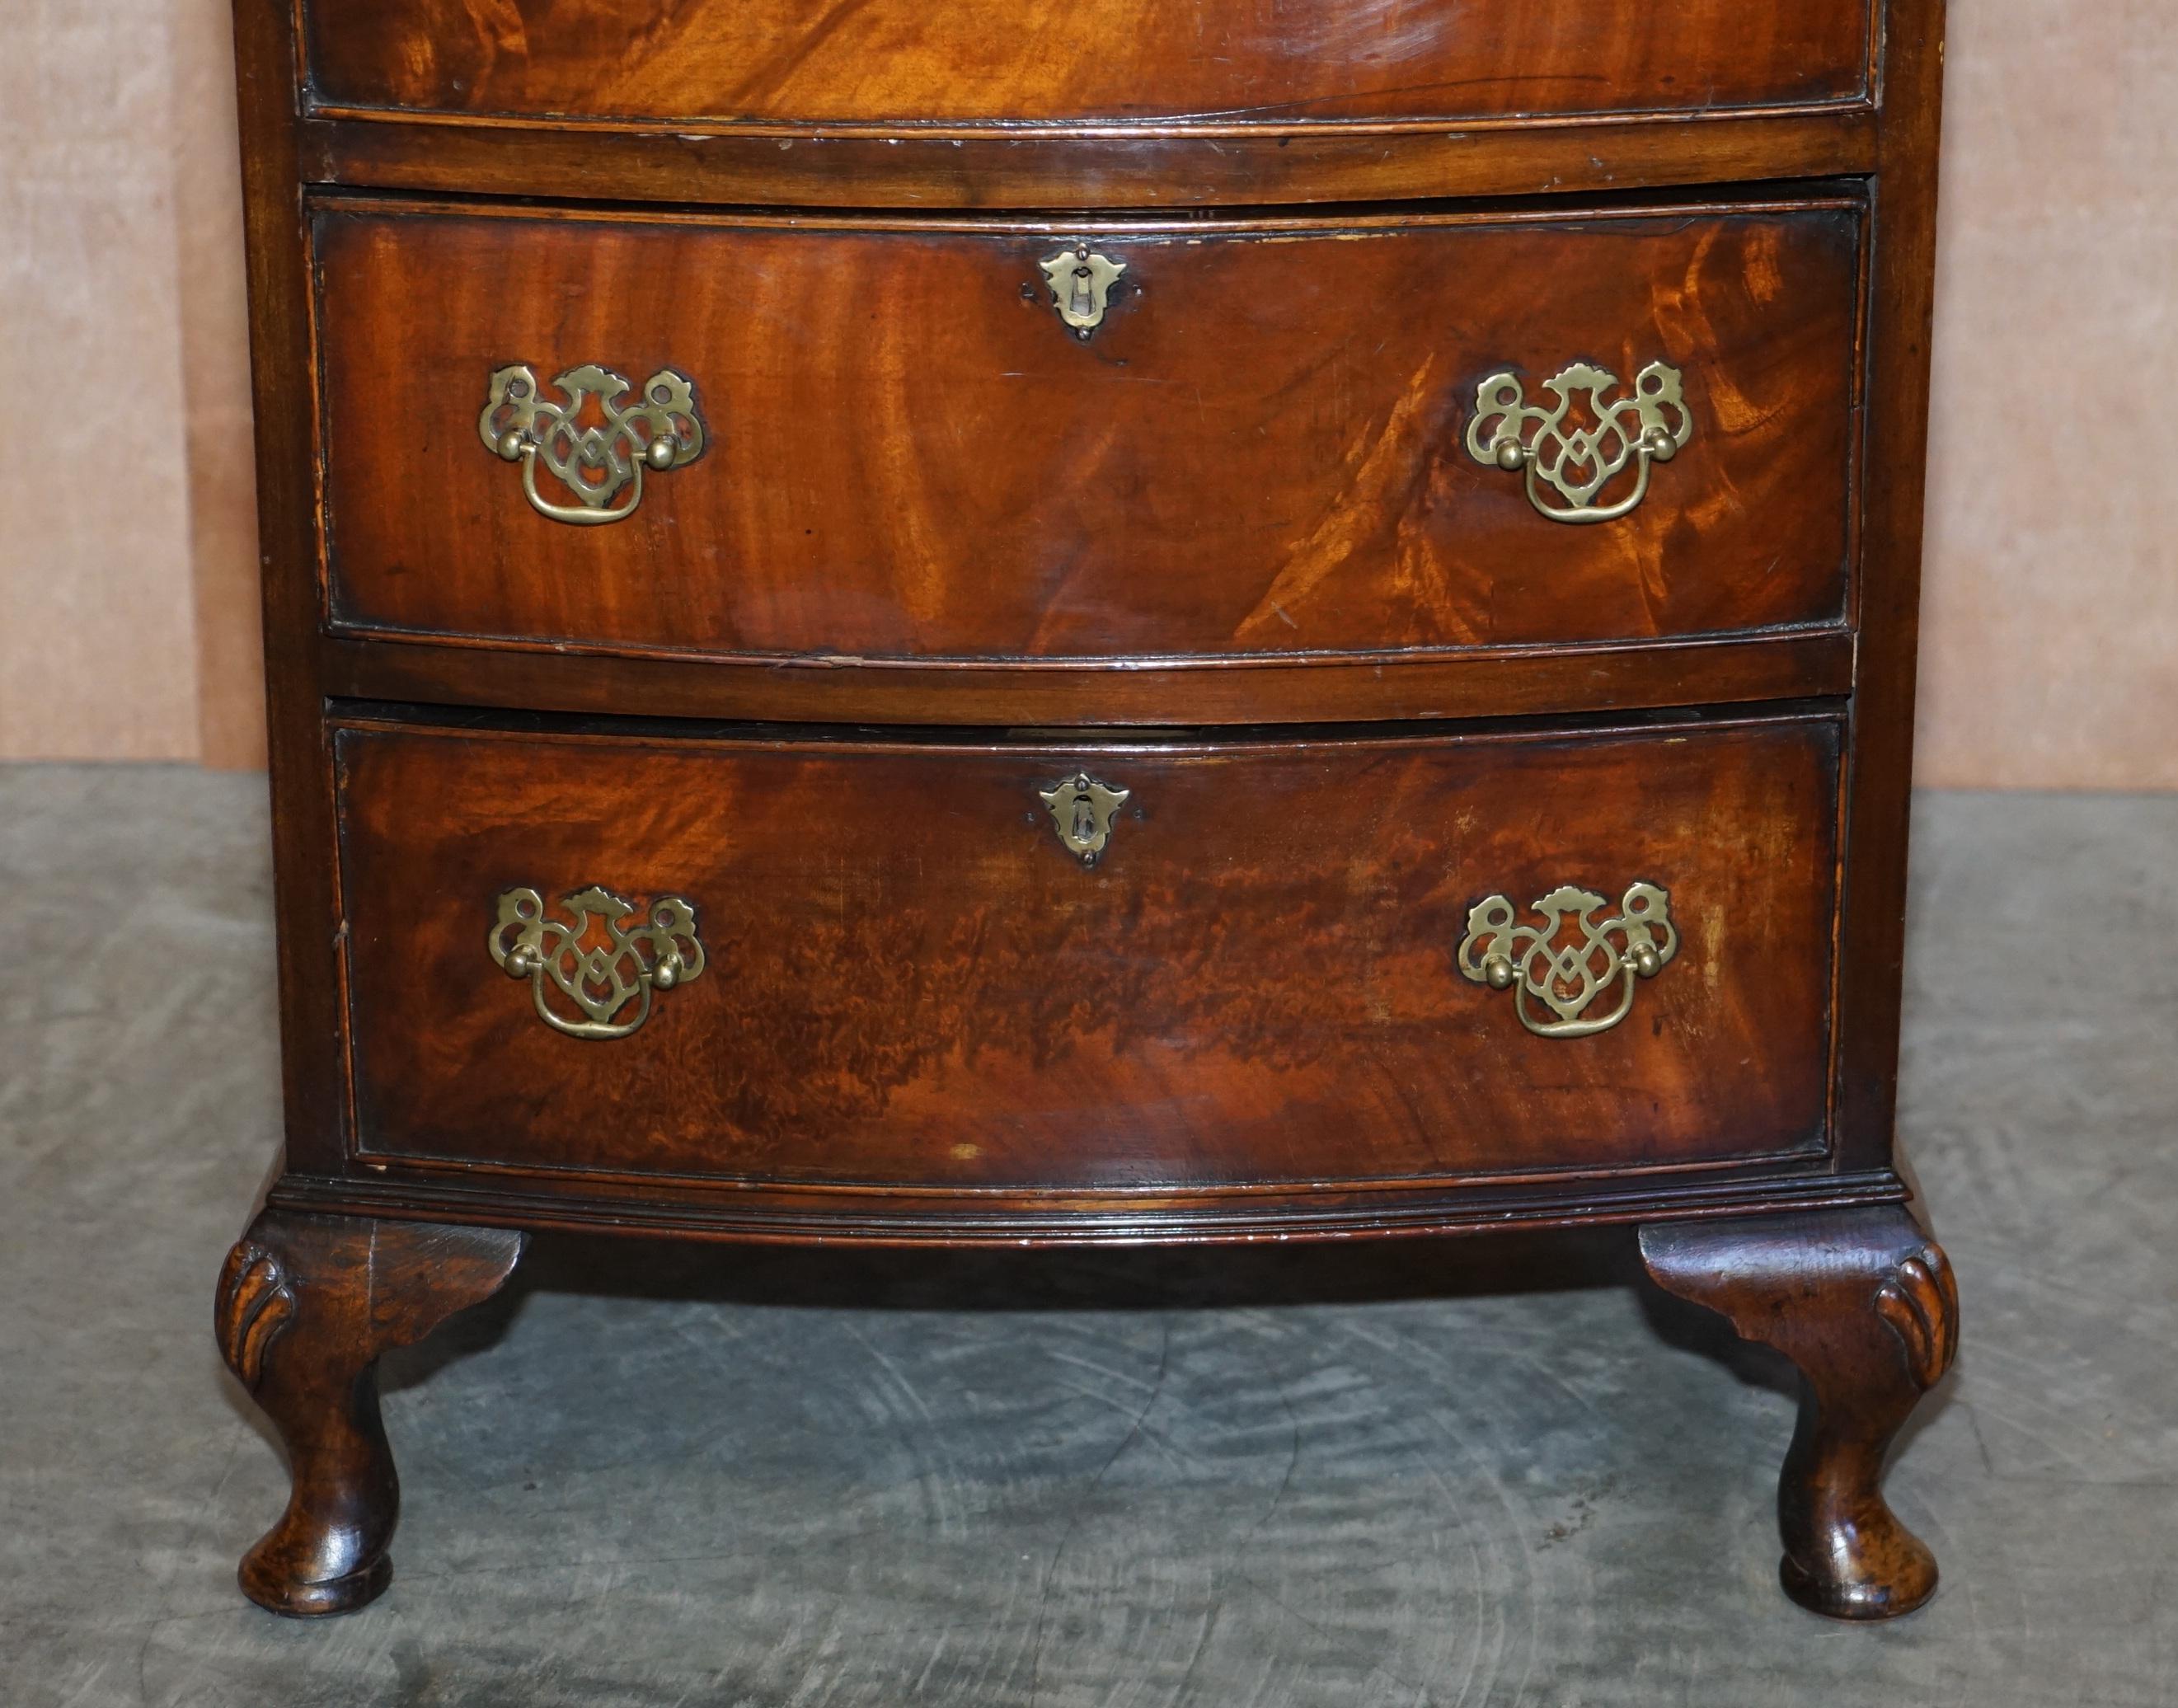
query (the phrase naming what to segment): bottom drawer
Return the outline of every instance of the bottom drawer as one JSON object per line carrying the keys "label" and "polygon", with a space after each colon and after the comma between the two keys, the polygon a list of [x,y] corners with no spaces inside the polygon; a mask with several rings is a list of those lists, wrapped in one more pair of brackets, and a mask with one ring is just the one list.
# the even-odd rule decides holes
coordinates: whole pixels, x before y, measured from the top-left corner
{"label": "bottom drawer", "polygon": [[769,1182],[1075,1190],[1417,1181],[1699,1166],[1820,1148],[1825,1139],[1840,727],[1826,717],[1654,725],[1615,732],[1436,734],[1273,742],[929,742],[516,732],[351,720],[336,729],[356,1148],[366,1157]]}

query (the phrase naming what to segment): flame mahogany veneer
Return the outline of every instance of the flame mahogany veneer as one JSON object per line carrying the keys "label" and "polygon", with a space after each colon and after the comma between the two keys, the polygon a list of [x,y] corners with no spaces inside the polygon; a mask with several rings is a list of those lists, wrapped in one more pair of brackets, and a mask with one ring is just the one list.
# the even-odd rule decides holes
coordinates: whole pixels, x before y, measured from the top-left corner
{"label": "flame mahogany veneer", "polygon": [[[1824,1614],[1883,1618],[1927,1600],[1936,1566],[1882,1500],[1884,1453],[1956,1347],[1956,1284],[1915,1215],[1893,1136],[1940,81],[1941,0],[1624,6],[1601,0],[860,4],[820,14],[778,1],[237,0],[258,422],[287,1119],[285,1157],[219,1279],[218,1344],[291,1449],[291,1503],[241,1568],[249,1597],[291,1615],[348,1611],[386,1590],[398,1487],[376,1403],[375,1360],[503,1284],[530,1229],[889,1244],[1239,1242],[1631,1224],[1654,1278],[1793,1359],[1806,1383],[1779,1497],[1786,1590]],[[535,444],[482,411],[492,375],[525,364],[541,382],[583,364],[689,379],[703,448],[628,429],[648,480],[625,519],[577,527],[530,505]],[[1568,364],[1668,370],[1684,416],[1653,406],[1640,502],[1579,525],[1539,514],[1519,457],[1469,435],[1492,375],[1519,374],[1530,404]],[[1098,324],[1053,287],[1076,249],[1110,293]]]}
{"label": "flame mahogany veneer", "polygon": [[321,106],[462,115],[830,129],[1155,123],[1213,129],[1463,120],[1838,104],[1864,99],[1870,83],[1870,0],[1777,0],[1752,11],[1737,0],[1683,0],[1645,15],[1612,0],[1527,0],[1519,8],[1349,3],[1349,0],[1201,0],[1185,7],[1132,0],[1023,0],[933,6],[914,0],[867,0],[814,19],[796,0],[555,0],[551,5],[479,5],[475,0],[313,0],[304,8],[312,94]]}
{"label": "flame mahogany veneer", "polygon": [[[1358,1187],[1558,1169],[1679,1169],[1820,1153],[1825,1136],[1839,724],[1827,718],[1684,725],[1604,736],[1376,735],[1343,742],[982,743],[533,736],[393,725],[337,731],[358,1146],[374,1160],[817,1185],[1091,1192],[1343,1182]],[[1673,972],[1641,987],[1629,1022],[1560,1049],[1546,1082],[1519,1071],[1535,1048],[1509,1003],[1447,973],[1480,873],[1524,902],[1573,872],[1666,873],[1704,902]],[[625,1041],[579,1048],[549,1028],[485,959],[476,900],[529,873],[612,873],[630,894],[698,896],[707,967]],[[1106,856],[1090,871],[1059,846],[1036,791],[1081,766],[1131,790]]]}
{"label": "flame mahogany veneer", "polygon": [[[1129,261],[1108,320],[1087,345],[1055,334],[1048,293],[1035,282],[1053,235],[1019,225],[507,216],[331,203],[312,222],[322,308],[332,616],[340,629],[654,653],[1003,661],[1433,652],[1842,627],[1850,550],[1863,215],[1832,198],[1736,211],[1488,221],[1449,216],[1076,227]],[[513,353],[606,350],[636,380],[670,364],[696,378],[710,442],[622,524],[573,530],[507,498],[507,470],[440,431],[449,375],[480,378]],[[1541,526],[1519,481],[1473,459],[1460,440],[1493,353],[1528,349],[1593,356],[1626,378],[1655,359],[1678,367],[1702,427],[1668,468],[1669,495],[1607,528]],[[1330,304],[1366,304],[1362,326],[1326,337]]]}

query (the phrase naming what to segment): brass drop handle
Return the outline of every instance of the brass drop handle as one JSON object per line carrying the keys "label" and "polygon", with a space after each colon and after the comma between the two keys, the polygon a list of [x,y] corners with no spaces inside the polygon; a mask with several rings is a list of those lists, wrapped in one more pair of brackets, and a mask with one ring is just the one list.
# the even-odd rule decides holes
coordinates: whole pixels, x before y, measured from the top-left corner
{"label": "brass drop handle", "polygon": [[[1607,904],[1604,896],[1571,885],[1561,886],[1532,904],[1540,925],[1516,925],[1517,911],[1506,896],[1494,894],[1472,907],[1456,959],[1463,977],[1497,991],[1513,991],[1520,1022],[1533,1033],[1548,1037],[1574,1037],[1601,1032],[1617,1025],[1631,1009],[1637,979],[1652,979],[1676,956],[1680,939],[1670,917],[1669,893],[1650,883],[1634,882],[1625,891],[1617,915],[1600,920],[1595,917]],[[1591,1016],[1588,1011],[1598,999],[1616,995],[1608,1012]]]}
{"label": "brass drop handle", "polygon": [[[552,383],[565,401],[545,398],[530,367],[517,364],[493,372],[478,428],[484,444],[504,460],[523,463],[523,490],[532,506],[548,518],[578,526],[614,523],[632,513],[642,501],[644,471],[664,472],[693,461],[703,450],[706,430],[694,402],[692,382],[669,368],[652,375],[632,403],[624,402],[632,387],[624,376],[594,364],[562,372]],[[552,478],[577,501],[571,505],[545,497],[539,490],[537,468],[540,460]],[[592,399],[599,418],[584,424]],[[632,484],[627,501],[614,502]]]}
{"label": "brass drop handle", "polygon": [[638,910],[627,900],[595,885],[566,895],[558,904],[564,918],[547,918],[541,894],[530,888],[512,888],[498,896],[496,917],[487,940],[490,955],[511,978],[529,980],[536,1013],[552,1028],[580,1039],[609,1039],[626,1037],[641,1026],[650,1015],[654,992],[665,992],[700,976],[706,964],[692,905],[678,896],[659,897],[650,905],[647,921],[630,926]]}
{"label": "brass drop handle", "polygon": [[[1478,386],[1475,415],[1469,425],[1465,445],[1475,461],[1512,473],[1524,472],[1529,501],[1540,513],[1557,522],[1578,524],[1600,523],[1627,515],[1646,497],[1652,465],[1670,462],[1691,437],[1694,419],[1684,402],[1680,370],[1655,361],[1639,372],[1631,395],[1605,402],[1621,382],[1607,370],[1584,363],[1573,363],[1542,385],[1555,401],[1548,406],[1528,403],[1522,380],[1510,370],[1491,375]],[[1578,394],[1585,396],[1587,426],[1568,425]],[[1595,501],[1616,482],[1622,489],[1617,496],[1602,504]],[[1621,479],[1630,465],[1635,469],[1629,490]]]}

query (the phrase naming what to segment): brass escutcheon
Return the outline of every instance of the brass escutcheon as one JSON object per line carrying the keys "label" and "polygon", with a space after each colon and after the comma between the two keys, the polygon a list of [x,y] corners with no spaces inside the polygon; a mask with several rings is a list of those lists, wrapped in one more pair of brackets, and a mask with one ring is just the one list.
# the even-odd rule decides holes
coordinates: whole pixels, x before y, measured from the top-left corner
{"label": "brass escutcheon", "polygon": [[1084,772],[1077,773],[1037,792],[1050,813],[1061,843],[1086,867],[1094,867],[1109,842],[1114,820],[1120,807],[1130,798],[1130,790],[1112,788]]}
{"label": "brass escutcheon", "polygon": [[[1652,978],[1675,957],[1680,939],[1670,917],[1668,892],[1644,881],[1628,886],[1617,916],[1599,921],[1595,915],[1606,905],[1604,896],[1569,885],[1558,888],[1532,904],[1542,920],[1540,926],[1515,925],[1515,907],[1503,895],[1492,895],[1471,908],[1456,960],[1464,977],[1497,990],[1513,990],[1522,1025],[1540,1037],[1571,1037],[1595,1034],[1617,1026],[1630,1010],[1637,978]],[[1613,992],[1617,999],[1606,1014],[1589,1016],[1591,1004]],[[1569,923],[1577,938],[1562,944]]]}
{"label": "brass escutcheon", "polygon": [[[1557,401],[1550,407],[1528,404],[1521,380],[1512,371],[1495,373],[1478,386],[1475,415],[1466,435],[1467,449],[1477,462],[1510,472],[1524,471],[1527,494],[1535,509],[1551,520],[1576,524],[1609,521],[1629,513],[1647,495],[1652,463],[1668,463],[1690,438],[1694,421],[1683,402],[1681,373],[1661,361],[1641,370],[1631,395],[1607,403],[1605,396],[1621,383],[1609,370],[1584,363],[1573,363],[1542,385]],[[1636,468],[1630,489],[1609,503],[1593,502],[1633,464]],[[1568,426],[1577,393],[1585,397],[1588,426]]]}
{"label": "brass escutcheon", "polygon": [[[545,399],[529,366],[515,364],[493,371],[478,424],[480,438],[498,457],[523,464],[523,490],[533,507],[550,519],[579,526],[614,523],[632,513],[642,500],[644,470],[664,472],[693,461],[703,449],[705,430],[694,402],[692,381],[668,368],[652,375],[633,403],[622,402],[632,387],[624,376],[594,364],[570,369],[552,381],[566,401]],[[572,506],[549,499],[539,490],[537,467],[540,460],[554,479],[578,501]],[[624,505],[613,502],[632,482],[632,490]],[[597,419],[584,422],[594,399]]]}
{"label": "brass escutcheon", "polygon": [[1127,269],[1127,264],[1092,251],[1085,243],[1039,263],[1053,295],[1053,304],[1062,321],[1085,342],[1104,318],[1113,286]]}
{"label": "brass escutcheon", "polygon": [[512,888],[497,897],[497,915],[487,943],[491,957],[511,977],[529,979],[537,1014],[555,1030],[581,1039],[624,1037],[641,1027],[650,1014],[654,994],[699,977],[706,964],[691,903],[672,895],[651,902],[647,922],[628,926],[638,911],[634,903],[595,885],[566,896],[558,904],[566,918],[547,919],[542,896],[533,888]]}

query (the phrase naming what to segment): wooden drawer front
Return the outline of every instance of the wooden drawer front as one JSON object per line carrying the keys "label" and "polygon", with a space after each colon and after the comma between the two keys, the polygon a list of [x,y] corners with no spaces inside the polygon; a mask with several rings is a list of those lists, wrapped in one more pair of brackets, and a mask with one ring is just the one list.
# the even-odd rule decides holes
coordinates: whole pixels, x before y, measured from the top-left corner
{"label": "wooden drawer front", "polygon": [[[1223,746],[816,744],[346,726],[337,739],[355,1106],[362,1150],[373,1157],[785,1182],[1076,1190],[1456,1177],[1688,1166],[1820,1147],[1825,1138],[1839,729],[1820,718],[1578,736],[1480,736]],[[1541,1036],[1522,1021],[1524,994],[1469,980],[1456,965],[1472,909],[1497,892],[1529,923],[1530,901],[1572,884],[1601,894],[1610,915],[1636,882],[1666,890],[1677,950],[1654,977],[1612,984],[1584,1013],[1592,1022],[1631,991],[1625,1018],[1587,1037]],[[489,945],[506,906],[599,924],[596,885],[692,930],[702,952],[670,988],[588,1017],[517,959],[502,969]],[[1042,794],[1079,773],[1125,797],[1093,866],[1066,848]],[[665,950],[662,937],[621,963],[631,991]],[[585,1038],[558,1028],[603,1024],[625,1035]]]}
{"label": "wooden drawer front", "polygon": [[1869,0],[1678,0],[1669,5],[1628,5],[1624,0],[1298,0],[1271,8],[1252,0],[1200,0],[1184,5],[1126,0],[1010,0],[1004,5],[877,0],[823,11],[791,0],[556,0],[550,5],[480,7],[473,0],[307,0],[309,78],[321,104],[535,117],[610,118],[681,123],[712,120],[832,126],[1154,122],[1195,128],[1305,127],[1331,122],[1670,112],[1836,101],[1861,96],[1868,85],[1871,25]]}
{"label": "wooden drawer front", "polygon": [[[370,212],[346,205],[318,216],[332,614],[337,627],[723,655],[988,659],[1235,658],[1643,639],[1842,621],[1850,554],[1861,220],[1854,206],[1825,205],[1699,214],[1087,231],[1082,243],[1127,269],[1087,340],[1063,325],[1039,266],[1070,246],[1048,229]],[[1563,366],[1600,362],[1628,386],[1652,362],[1681,375],[1688,439],[1619,519],[1579,525],[1540,515],[1523,478],[1483,460],[1467,441],[1485,381],[1509,371],[1532,404]],[[692,380],[702,454],[613,498],[625,519],[591,527],[551,519],[524,498],[525,471],[562,508],[571,495],[548,475],[495,457],[479,428],[491,375],[518,363],[556,400],[552,376],[584,364]],[[1635,490],[1631,465],[1597,501]]]}

